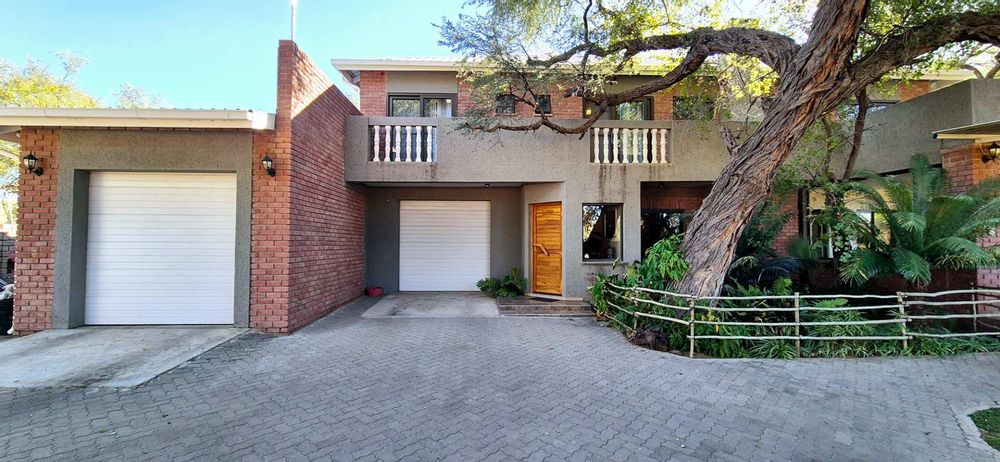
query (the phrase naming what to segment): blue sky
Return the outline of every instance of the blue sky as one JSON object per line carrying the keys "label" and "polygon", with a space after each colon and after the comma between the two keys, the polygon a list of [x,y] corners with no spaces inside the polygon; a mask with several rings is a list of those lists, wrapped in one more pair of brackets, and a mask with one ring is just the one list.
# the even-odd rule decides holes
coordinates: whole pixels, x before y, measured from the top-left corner
{"label": "blue sky", "polygon": [[[53,71],[59,70],[52,52],[69,51],[90,61],[76,78],[81,89],[100,98],[104,105],[114,104],[114,92],[125,81],[159,95],[166,105],[181,108],[250,108],[274,111],[277,40],[289,37],[289,0],[5,0],[5,25],[0,47],[0,57],[21,65],[29,55],[50,64]],[[448,56],[450,51],[437,45],[438,29],[432,24],[439,23],[442,16],[454,17],[461,11],[463,0],[299,0],[297,42],[343,88],[348,88],[329,63],[329,59],[395,56]]]}

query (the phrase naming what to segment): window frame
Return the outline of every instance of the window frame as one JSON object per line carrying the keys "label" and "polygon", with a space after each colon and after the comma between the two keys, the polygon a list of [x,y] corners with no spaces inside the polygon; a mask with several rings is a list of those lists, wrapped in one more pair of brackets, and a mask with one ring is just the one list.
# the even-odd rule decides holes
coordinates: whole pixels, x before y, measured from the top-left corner
{"label": "window frame", "polygon": [[585,202],[580,205],[581,216],[580,214],[581,226],[582,230],[584,226],[584,217],[583,213],[585,208],[597,206],[602,207],[613,207],[617,208],[617,231],[618,243],[617,256],[610,258],[605,257],[599,258],[587,258],[584,246],[588,239],[581,236],[581,261],[584,263],[597,263],[606,264],[620,259],[624,261],[623,255],[624,249],[624,203],[618,202]]}
{"label": "window frame", "polygon": [[424,102],[431,99],[451,99],[452,113],[451,119],[456,117],[458,105],[457,104],[457,94],[437,93],[392,93],[387,95],[387,117],[409,117],[407,116],[396,116],[392,114],[393,100],[398,99],[403,99],[410,100],[414,99],[418,100],[419,108],[421,115],[415,117],[430,117],[425,115],[424,111],[425,107]]}
{"label": "window frame", "polygon": [[[636,98],[623,104],[638,102],[645,102],[645,109],[643,112],[643,117],[642,121],[649,121],[654,120],[655,115],[654,106],[654,98],[651,96],[646,96],[644,97]],[[620,120],[618,112],[618,104],[609,109],[610,120]]]}
{"label": "window frame", "polygon": [[[534,115],[540,115],[542,114],[547,115],[552,115],[552,98],[551,94],[544,94],[542,95],[537,95],[536,104],[534,108]],[[546,111],[542,112],[541,110],[543,105],[542,101],[543,97],[547,102],[548,107]],[[516,103],[515,105],[515,113],[516,111]]]}
{"label": "window frame", "polygon": [[[496,96],[494,108],[494,113],[498,116],[515,116],[517,113],[517,100],[516,96],[511,93],[501,93]],[[511,101],[510,112],[503,112],[499,111],[500,105],[501,100],[509,97]]]}

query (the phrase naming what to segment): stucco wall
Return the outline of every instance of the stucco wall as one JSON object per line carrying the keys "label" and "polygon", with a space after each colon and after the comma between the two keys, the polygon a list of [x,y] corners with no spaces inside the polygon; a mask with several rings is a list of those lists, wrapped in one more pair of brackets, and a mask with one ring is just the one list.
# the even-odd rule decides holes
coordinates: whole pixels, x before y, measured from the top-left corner
{"label": "stucco wall", "polygon": [[969,80],[902,102],[868,115],[862,146],[856,166],[860,170],[869,170],[883,173],[904,170],[909,167],[911,156],[916,153],[928,155],[933,165],[941,162],[940,149],[960,144],[960,142],[936,140],[931,133],[935,131],[986,122],[1000,119],[1000,80]]}
{"label": "stucco wall", "polygon": [[522,263],[522,193],[519,187],[380,187],[368,189],[366,193],[365,259],[366,263],[365,277],[367,286],[381,286],[388,292],[399,291],[399,200],[487,200],[491,202],[491,277],[501,277],[509,272],[513,266],[525,269]]}
{"label": "stucco wall", "polygon": [[411,94],[418,93],[458,94],[458,81],[456,72],[428,72],[415,71],[411,72],[386,72],[386,93],[396,93]]}
{"label": "stucco wall", "polygon": [[236,326],[247,327],[249,320],[250,240],[252,136],[249,132],[185,131],[67,130],[59,130],[60,139],[59,170],[57,193],[54,286],[52,325],[56,328],[68,328],[83,325],[85,283],[89,172],[96,171],[153,172],[234,172],[237,176],[237,207],[234,318]]}

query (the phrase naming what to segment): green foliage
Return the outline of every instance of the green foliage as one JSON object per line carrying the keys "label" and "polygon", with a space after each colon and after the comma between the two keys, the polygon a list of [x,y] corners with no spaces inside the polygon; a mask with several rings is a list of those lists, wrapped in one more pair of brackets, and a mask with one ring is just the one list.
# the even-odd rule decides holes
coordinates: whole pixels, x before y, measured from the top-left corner
{"label": "green foliage", "polygon": [[850,229],[858,244],[857,248],[845,253],[842,258],[841,277],[856,286],[874,277],[898,274],[919,287],[930,283],[932,268],[964,270],[997,265],[1000,261],[1000,250],[994,247],[983,248],[976,241],[985,237],[1000,224],[1000,181],[986,181],[977,188],[964,194],[946,195],[946,181],[941,169],[931,167],[926,156],[914,155],[909,182],[894,176],[883,177],[869,172],[860,174],[865,179],[845,186],[866,209],[873,211],[877,219],[873,223],[853,214],[844,215],[841,224]]}
{"label": "green foliage", "polygon": [[972,420],[980,430],[983,440],[995,449],[1000,450],[1000,408],[993,408],[975,412],[970,416]]}
{"label": "green foliage", "polygon": [[477,286],[482,292],[494,297],[514,297],[522,295],[527,291],[527,280],[521,276],[518,267],[513,267],[510,273],[506,275],[501,279],[493,278],[484,278],[477,282]]}
{"label": "green foliage", "polygon": [[682,241],[682,236],[674,235],[659,241],[651,246],[647,251],[644,259],[628,269],[628,273],[634,275],[629,277],[629,282],[637,282],[640,286],[659,290],[663,290],[671,283],[679,282],[688,269],[688,265],[680,249]]}

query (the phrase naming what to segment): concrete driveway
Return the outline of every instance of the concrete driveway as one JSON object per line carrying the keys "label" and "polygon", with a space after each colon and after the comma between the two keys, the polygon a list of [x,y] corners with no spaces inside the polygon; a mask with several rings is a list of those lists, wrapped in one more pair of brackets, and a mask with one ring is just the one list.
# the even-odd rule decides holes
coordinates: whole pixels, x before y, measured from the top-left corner
{"label": "concrete driveway", "polygon": [[52,330],[0,343],[0,387],[16,388],[33,387],[135,387],[236,336],[246,329],[215,327],[84,327],[65,330]]}
{"label": "concrete driveway", "polygon": [[38,388],[0,391],[0,459],[42,461],[85,460],[259,460],[576,461],[997,461],[963,416],[973,409],[1000,400],[1000,353],[937,358],[878,358],[858,360],[694,360],[635,347],[614,331],[583,318],[443,317],[365,318],[370,302],[361,300],[289,336],[246,333],[136,388],[124,389]]}
{"label": "concrete driveway", "polygon": [[495,317],[499,316],[497,300],[480,292],[401,292],[387,295],[378,300],[374,305],[364,313],[362,317],[371,318],[398,317]]}

